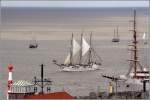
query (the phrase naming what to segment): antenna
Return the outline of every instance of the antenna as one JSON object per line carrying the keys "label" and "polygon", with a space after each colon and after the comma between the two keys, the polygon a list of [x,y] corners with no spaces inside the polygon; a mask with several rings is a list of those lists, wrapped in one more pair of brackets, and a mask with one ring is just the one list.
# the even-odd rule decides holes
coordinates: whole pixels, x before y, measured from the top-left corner
{"label": "antenna", "polygon": [[[40,65],[41,67],[41,78],[39,79],[38,80],[35,76],[34,79],[34,85],[37,85],[41,87],[41,92],[39,93],[44,94],[44,87],[48,85],[51,85],[52,83],[53,82],[49,79],[45,79],[47,78],[44,79],[44,67],[46,65],[42,64]],[[47,91],[50,90],[50,87],[47,87]],[[36,88],[35,89],[37,92]]]}

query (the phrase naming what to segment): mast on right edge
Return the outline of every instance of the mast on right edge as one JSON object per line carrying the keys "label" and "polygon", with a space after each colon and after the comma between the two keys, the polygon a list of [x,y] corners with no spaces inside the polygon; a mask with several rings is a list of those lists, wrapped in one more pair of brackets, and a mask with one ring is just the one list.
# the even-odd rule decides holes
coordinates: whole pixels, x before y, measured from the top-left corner
{"label": "mast on right edge", "polygon": [[136,10],[134,10],[134,14],[133,27],[133,37],[134,41],[133,39],[134,48],[133,53],[134,51],[134,61],[133,59],[134,65],[134,77],[136,77],[137,65],[137,59],[138,61],[137,54],[137,38],[136,25]]}

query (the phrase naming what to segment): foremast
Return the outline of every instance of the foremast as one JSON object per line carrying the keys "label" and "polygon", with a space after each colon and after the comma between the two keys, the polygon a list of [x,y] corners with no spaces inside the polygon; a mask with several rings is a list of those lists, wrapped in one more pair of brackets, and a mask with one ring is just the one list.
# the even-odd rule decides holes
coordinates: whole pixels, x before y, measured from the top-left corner
{"label": "foremast", "polygon": [[70,55],[70,65],[73,65],[73,34],[72,32],[71,42]]}

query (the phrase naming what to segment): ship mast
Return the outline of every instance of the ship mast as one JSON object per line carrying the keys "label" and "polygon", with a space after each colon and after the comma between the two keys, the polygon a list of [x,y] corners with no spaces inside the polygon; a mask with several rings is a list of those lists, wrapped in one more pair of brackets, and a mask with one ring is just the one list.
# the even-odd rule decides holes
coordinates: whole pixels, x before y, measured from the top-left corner
{"label": "ship mast", "polygon": [[81,47],[80,54],[80,59],[79,57],[80,61],[79,59],[79,64],[82,64],[82,48],[83,50],[82,46],[83,48],[82,44],[83,45],[82,43],[83,39],[82,41],[83,37],[83,33],[82,31],[81,38],[81,45],[80,43]]}
{"label": "ship mast", "polygon": [[[133,30],[130,31],[133,31],[133,38],[132,45],[128,45],[133,47],[131,50],[132,53],[133,51],[133,59],[129,60],[129,61],[133,62],[132,63],[131,67],[135,68],[134,69],[134,77],[136,77],[137,67],[138,63],[137,65],[138,60],[137,53],[137,42],[138,44],[137,38],[136,25],[136,10],[134,10],[134,14],[133,25]],[[129,73],[127,74],[129,74],[132,68],[131,69],[130,67]]]}
{"label": "ship mast", "polygon": [[118,29],[118,25],[117,27],[117,31],[116,29],[117,37],[118,40],[119,38]]}
{"label": "ship mast", "polygon": [[136,10],[134,10],[134,15],[133,28],[134,28],[133,31],[133,37],[134,41],[133,39],[134,48],[133,53],[134,51],[134,75],[136,78],[137,65],[137,58],[138,60],[137,55],[137,38],[136,25]]}
{"label": "ship mast", "polygon": [[133,33],[133,40],[131,45],[128,46],[132,46],[131,52],[131,56],[133,54],[132,58],[129,60],[131,62],[131,66],[127,74],[128,76],[131,71],[133,67],[134,78],[135,77],[137,77],[136,73],[137,75],[137,67],[140,67],[140,70],[143,71],[143,69],[138,59],[137,48],[138,50],[137,46],[138,40],[137,42],[137,37],[136,24],[136,10],[134,10],[134,15],[133,26],[133,30],[131,30]]}
{"label": "ship mast", "polygon": [[91,53],[92,48],[91,47],[92,43],[91,38],[92,40],[92,33],[91,31],[90,38],[90,42],[89,55],[88,64],[90,64],[92,60],[92,54],[91,56],[92,51]]}
{"label": "ship mast", "polygon": [[73,34],[72,32],[71,42],[70,55],[70,65],[72,65],[73,59]]}
{"label": "ship mast", "polygon": [[115,33],[116,33],[114,28],[114,39],[116,38],[116,34]]}

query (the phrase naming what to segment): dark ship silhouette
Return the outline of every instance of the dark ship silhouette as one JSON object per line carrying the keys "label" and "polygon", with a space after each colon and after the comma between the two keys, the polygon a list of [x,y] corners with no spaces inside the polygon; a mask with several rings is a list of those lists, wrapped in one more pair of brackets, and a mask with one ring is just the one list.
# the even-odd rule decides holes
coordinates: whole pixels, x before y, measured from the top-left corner
{"label": "dark ship silhouette", "polygon": [[116,31],[114,28],[114,36],[112,40],[112,42],[120,42],[118,31],[118,25]]}

